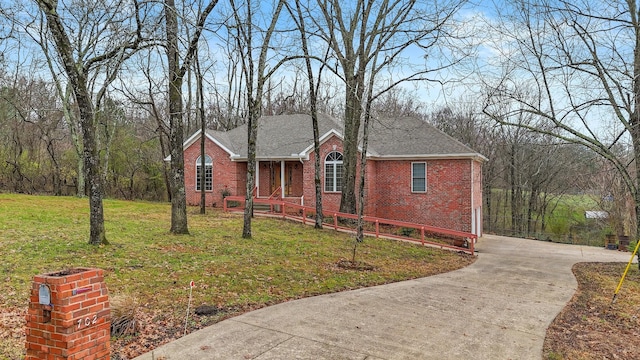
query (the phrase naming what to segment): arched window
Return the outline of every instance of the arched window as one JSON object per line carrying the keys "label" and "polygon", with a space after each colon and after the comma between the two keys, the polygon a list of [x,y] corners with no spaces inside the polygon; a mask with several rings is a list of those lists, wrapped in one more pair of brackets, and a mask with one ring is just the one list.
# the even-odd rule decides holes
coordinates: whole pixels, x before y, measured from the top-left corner
{"label": "arched window", "polygon": [[[205,184],[204,191],[212,191],[212,174],[213,162],[211,156],[205,155]],[[196,161],[196,191],[201,191],[201,165],[202,167],[200,155]]]}
{"label": "arched window", "polygon": [[340,152],[334,151],[328,154],[325,159],[325,192],[341,192],[342,188],[343,164],[343,156]]}

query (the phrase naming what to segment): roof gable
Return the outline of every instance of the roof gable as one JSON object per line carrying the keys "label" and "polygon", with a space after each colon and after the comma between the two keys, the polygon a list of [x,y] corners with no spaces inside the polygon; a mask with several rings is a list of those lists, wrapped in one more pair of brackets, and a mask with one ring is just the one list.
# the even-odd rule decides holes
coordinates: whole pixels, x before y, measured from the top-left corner
{"label": "roof gable", "polygon": [[[205,133],[207,138],[213,142],[221,148],[231,156],[237,155],[232,148],[227,136],[226,132],[223,132],[208,130],[207,129]],[[189,147],[193,144],[200,139],[201,129],[197,131],[183,143],[183,150]]]}

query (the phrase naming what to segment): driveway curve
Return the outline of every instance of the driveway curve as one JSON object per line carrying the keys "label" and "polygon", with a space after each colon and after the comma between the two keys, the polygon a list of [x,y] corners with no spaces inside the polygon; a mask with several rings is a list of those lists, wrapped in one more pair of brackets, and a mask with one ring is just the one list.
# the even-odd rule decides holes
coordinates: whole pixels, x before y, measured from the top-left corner
{"label": "driveway curve", "polygon": [[261,309],[232,318],[195,332],[141,356],[137,360],[166,359],[362,359],[541,359],[546,329],[572,296],[578,285],[570,269],[576,262],[627,262],[631,254],[599,248],[557,244],[531,240],[485,235],[477,244],[478,258],[474,264],[460,270],[420,279],[297,300]]}

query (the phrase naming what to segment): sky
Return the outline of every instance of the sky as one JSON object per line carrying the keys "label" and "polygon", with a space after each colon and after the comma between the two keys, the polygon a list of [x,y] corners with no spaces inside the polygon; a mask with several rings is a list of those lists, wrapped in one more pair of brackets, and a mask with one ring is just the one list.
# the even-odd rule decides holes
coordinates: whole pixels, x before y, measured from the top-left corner
{"label": "sky", "polygon": [[[484,83],[498,80],[491,76],[500,75],[505,69],[504,65],[510,54],[504,51],[511,42],[505,36],[481,27],[489,23],[494,23],[498,20],[496,8],[504,10],[505,6],[499,2],[481,1],[477,3],[468,3],[456,14],[455,19],[460,24],[449,31],[459,39],[452,40],[449,47],[431,48],[427,52],[415,46],[408,48],[403,54],[403,64],[382,73],[379,79],[382,85],[409,75],[417,68],[437,68],[439,65],[459,61],[461,53],[450,51],[451,48],[469,50],[468,57],[453,67],[429,74],[430,81],[409,82],[399,87],[424,104],[425,108],[432,109],[447,105],[456,106],[461,102],[476,103],[481,97]],[[207,60],[203,63],[208,71],[207,76],[209,89],[205,93],[224,92],[231,88],[228,73],[230,66],[224,44],[220,38],[221,27],[219,14],[227,10],[221,3],[215,17],[209,25],[209,29],[217,33],[205,32],[208,53]],[[47,67],[43,65],[42,51],[34,45],[18,45],[14,42],[0,40],[0,50],[4,56],[3,71],[10,72],[18,66],[31,76],[50,77]],[[130,84],[146,86],[132,60],[127,66],[132,71],[127,73],[120,82]],[[602,123],[598,130],[605,132],[610,129],[604,120],[611,117],[606,109],[601,108],[596,111],[592,111],[587,115]],[[151,58],[157,63],[153,66],[154,78],[161,79],[163,75],[164,54],[160,48]],[[297,70],[292,67],[284,67],[274,78],[275,83],[284,78],[290,85]],[[299,41],[292,33],[283,33],[282,38],[288,41],[293,50],[298,51]],[[33,7],[33,2],[0,0],[4,12],[8,11],[7,4],[27,4]],[[527,79],[528,73],[520,71],[518,81],[535,85],[536,77]],[[34,10],[27,7],[19,9],[22,20],[26,19]],[[262,2],[259,13],[268,14],[270,9],[269,2]],[[7,33],[7,21],[0,22],[4,30],[0,31],[0,36]],[[559,87],[554,97],[561,99],[564,95]],[[337,78],[332,78],[337,90],[342,86]],[[253,25],[265,27],[269,16],[265,16],[265,21]],[[566,101],[558,101],[558,105],[563,107],[567,105]],[[580,89],[587,95],[594,89]],[[576,91],[580,88],[576,86],[571,91]],[[39,24],[35,21],[30,28]],[[60,3],[71,4],[69,0]]]}

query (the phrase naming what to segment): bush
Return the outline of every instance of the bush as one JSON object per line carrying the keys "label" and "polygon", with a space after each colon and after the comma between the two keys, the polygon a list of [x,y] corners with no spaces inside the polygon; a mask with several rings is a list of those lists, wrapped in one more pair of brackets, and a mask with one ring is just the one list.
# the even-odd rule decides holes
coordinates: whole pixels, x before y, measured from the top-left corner
{"label": "bush", "polygon": [[400,235],[407,237],[412,237],[416,229],[412,228],[402,227],[400,230]]}

